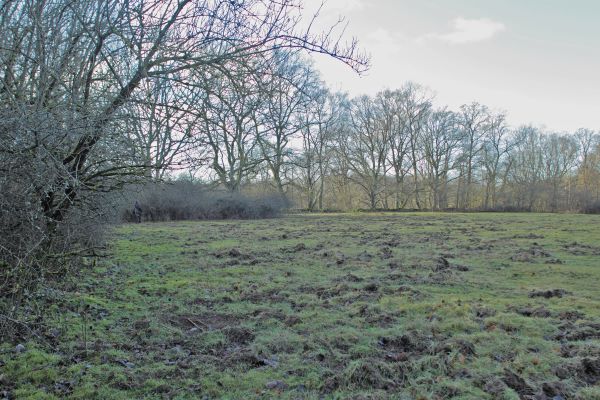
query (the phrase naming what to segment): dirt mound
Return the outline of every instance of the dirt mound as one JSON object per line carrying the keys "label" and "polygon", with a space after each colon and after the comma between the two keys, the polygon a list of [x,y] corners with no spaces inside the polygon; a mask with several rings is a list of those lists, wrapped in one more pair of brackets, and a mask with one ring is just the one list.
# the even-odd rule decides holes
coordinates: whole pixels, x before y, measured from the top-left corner
{"label": "dirt mound", "polygon": [[372,282],[367,284],[362,288],[364,291],[371,292],[377,292],[379,289],[379,284],[375,282]]}
{"label": "dirt mound", "polygon": [[562,289],[551,289],[549,290],[538,290],[530,292],[529,295],[530,298],[542,297],[545,298],[551,298],[556,297],[561,298],[568,293],[566,290]]}
{"label": "dirt mound", "polygon": [[486,307],[478,307],[474,309],[474,313],[477,318],[485,318],[490,317],[496,315],[496,310]]}
{"label": "dirt mound", "polygon": [[409,333],[396,337],[380,337],[378,341],[378,345],[387,352],[388,356],[396,354],[395,355],[402,353],[411,354],[422,354],[429,351],[432,346],[433,341],[430,338],[416,332],[409,332]]}
{"label": "dirt mound", "polygon": [[242,367],[244,369],[250,369],[266,367],[277,367],[277,361],[257,356],[253,353],[248,351],[235,351],[226,354],[223,358],[222,362],[224,366],[238,367]]}
{"label": "dirt mound", "polygon": [[441,272],[451,270],[463,271],[468,271],[469,269],[468,267],[461,265],[455,264],[451,264],[448,260],[448,259],[443,256],[440,256],[437,260],[436,264],[432,268],[434,272]]}
{"label": "dirt mound", "polygon": [[381,258],[384,259],[389,259],[393,257],[393,252],[390,248],[386,246],[381,249]]}
{"label": "dirt mound", "polygon": [[513,236],[512,237],[512,238],[517,239],[544,239],[545,237],[544,235],[540,235],[532,233],[527,233],[529,234],[517,234]]}
{"label": "dirt mound", "polygon": [[543,382],[541,389],[541,393],[536,396],[536,400],[547,400],[562,399],[566,398],[567,394],[567,390],[562,382],[556,381],[558,382]]}
{"label": "dirt mound", "polygon": [[548,252],[544,250],[541,246],[535,244],[527,250],[522,250],[510,257],[510,260],[516,262],[525,262],[532,263],[537,262],[538,259],[546,259],[545,263],[556,264],[562,264],[563,262],[557,258],[555,258]]}
{"label": "dirt mound", "polygon": [[246,344],[254,340],[255,336],[252,330],[248,328],[240,327],[236,327],[228,326],[223,329],[223,332],[227,338],[229,342],[240,344]]}
{"label": "dirt mound", "polygon": [[435,351],[437,353],[444,353],[449,354],[455,351],[464,356],[468,357],[476,355],[475,347],[473,343],[469,341],[461,339],[451,339],[441,343],[436,346]]}
{"label": "dirt mound", "polygon": [[364,251],[357,256],[357,260],[363,262],[370,262],[373,258],[373,256],[369,253],[366,251]]}
{"label": "dirt mound", "polygon": [[581,362],[581,371],[580,376],[585,382],[589,384],[594,385],[600,381],[600,358],[584,358]]}
{"label": "dirt mound", "polygon": [[559,318],[562,320],[569,320],[573,321],[581,319],[583,319],[587,316],[585,314],[579,311],[575,310],[567,310],[569,311],[564,311],[559,314]]}
{"label": "dirt mound", "polygon": [[170,324],[185,330],[193,329],[194,328],[202,330],[217,330],[232,326],[237,326],[241,320],[239,317],[227,314],[211,313],[205,313],[201,314],[185,314],[172,317],[168,320]]}
{"label": "dirt mound", "polygon": [[307,249],[306,245],[303,243],[298,243],[290,249],[288,250],[287,251],[291,253],[299,252],[303,251]]}
{"label": "dirt mound", "polygon": [[600,382],[600,358],[585,357],[577,361],[568,363],[555,367],[554,370],[555,375],[562,380],[570,379],[574,379],[584,384],[591,385],[595,385]]}
{"label": "dirt mound", "polygon": [[442,271],[450,269],[450,265],[449,261],[445,258],[443,257],[439,257],[436,264],[433,269],[436,272]]}
{"label": "dirt mound", "polygon": [[345,282],[349,282],[356,283],[364,281],[364,278],[358,276],[352,273],[348,273],[348,274],[340,276],[335,277],[332,281],[338,283]]}
{"label": "dirt mound", "polygon": [[404,373],[402,369],[389,363],[386,363],[376,359],[361,359],[350,363],[342,372],[334,375],[325,380],[320,390],[325,393],[330,393],[339,388],[346,388],[352,390],[371,390],[375,389],[386,390],[392,390],[400,385],[403,379]]}
{"label": "dirt mound", "polygon": [[494,376],[486,379],[478,383],[481,388],[487,393],[493,396],[494,399],[500,399],[504,393],[507,388],[506,384],[501,380]]}
{"label": "dirt mound", "polygon": [[562,325],[559,329],[559,333],[555,337],[556,340],[567,341],[578,341],[592,339],[600,339],[600,323],[595,323],[585,322],[587,323],[575,324],[569,323]]}
{"label": "dirt mound", "polygon": [[536,308],[530,307],[526,307],[517,309],[516,312],[517,313],[524,316],[528,317],[547,318],[551,317],[552,315],[551,311],[542,306]]}
{"label": "dirt mound", "polygon": [[505,369],[502,380],[509,387],[517,392],[522,399],[525,396],[532,396],[535,394],[535,390],[518,374],[508,369]]}
{"label": "dirt mound", "polygon": [[566,251],[573,255],[600,255],[600,248],[576,242],[572,242],[572,243],[565,245],[564,248]]}

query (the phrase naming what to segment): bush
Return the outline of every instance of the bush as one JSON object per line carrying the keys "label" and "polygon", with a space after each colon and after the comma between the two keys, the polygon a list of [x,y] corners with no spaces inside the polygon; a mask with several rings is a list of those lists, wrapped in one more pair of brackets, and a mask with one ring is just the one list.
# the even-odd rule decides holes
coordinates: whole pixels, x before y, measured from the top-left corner
{"label": "bush", "polygon": [[214,219],[249,219],[270,218],[278,216],[286,206],[286,201],[277,195],[249,196],[238,193],[221,192],[212,190],[203,185],[190,182],[172,182],[174,183],[149,184],[137,189],[131,190],[122,211],[122,219],[127,222],[135,222],[136,220],[133,210],[133,205],[137,199],[142,211],[141,217],[142,221],[164,221]]}
{"label": "bush", "polygon": [[43,310],[33,307],[39,289],[55,282],[66,283],[83,264],[82,256],[89,254],[91,250],[99,245],[102,238],[103,227],[109,222],[114,211],[110,206],[108,195],[89,192],[81,194],[61,219],[56,221],[49,219],[43,210],[39,194],[53,190],[49,183],[60,170],[52,165],[24,152],[8,157],[0,150],[0,161],[7,172],[0,174],[0,340],[23,335],[25,326],[22,321],[36,320]]}
{"label": "bush", "polygon": [[589,204],[583,208],[582,212],[586,214],[600,214],[600,201],[597,201],[590,204]]}

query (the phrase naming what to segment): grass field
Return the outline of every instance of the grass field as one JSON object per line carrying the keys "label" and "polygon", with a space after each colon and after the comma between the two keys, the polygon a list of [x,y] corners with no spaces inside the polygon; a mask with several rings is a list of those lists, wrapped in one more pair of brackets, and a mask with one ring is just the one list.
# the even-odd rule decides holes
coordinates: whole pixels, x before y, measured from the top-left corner
{"label": "grass field", "polygon": [[0,346],[0,391],[17,398],[74,398],[125,399],[138,398],[315,399],[328,398],[411,399],[600,399],[600,216],[545,214],[362,214],[293,215],[278,219],[251,221],[213,221],[128,225],[117,227],[112,235],[109,257],[89,266],[69,293],[49,290],[38,304],[52,321],[45,334],[26,343],[16,352],[14,343]]}

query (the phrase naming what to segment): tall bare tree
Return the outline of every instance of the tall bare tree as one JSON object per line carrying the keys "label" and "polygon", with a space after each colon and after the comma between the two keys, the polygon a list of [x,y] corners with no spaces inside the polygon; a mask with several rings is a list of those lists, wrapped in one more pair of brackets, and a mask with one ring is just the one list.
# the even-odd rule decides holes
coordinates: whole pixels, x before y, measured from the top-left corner
{"label": "tall bare tree", "polygon": [[413,194],[416,207],[420,209],[422,205],[420,197],[419,174],[419,162],[421,158],[420,137],[423,131],[427,118],[432,106],[433,94],[426,88],[415,83],[409,82],[400,89],[400,94],[398,97],[398,104],[400,112],[400,123],[405,136],[408,138],[408,156],[410,161],[413,184]]}
{"label": "tall bare tree", "polygon": [[430,187],[431,204],[433,209],[443,209],[448,207],[448,185],[450,177],[450,173],[454,165],[456,155],[455,151],[460,143],[460,139],[457,123],[456,115],[452,112],[445,109],[433,111],[428,117],[426,125],[422,135],[422,143],[426,174],[426,180]]}
{"label": "tall bare tree", "polygon": [[382,181],[385,177],[385,160],[387,156],[389,142],[385,132],[382,128],[377,106],[372,99],[367,96],[362,96],[353,100],[351,106],[351,118],[352,124],[349,134],[349,149],[348,160],[352,173],[353,180],[364,190],[368,197],[368,206],[372,209],[376,209],[382,188]]}
{"label": "tall bare tree", "polygon": [[303,115],[309,113],[308,108],[313,96],[317,89],[317,85],[323,84],[317,81],[318,76],[315,70],[295,52],[281,51],[276,53],[274,62],[269,68],[270,78],[264,86],[265,98],[260,114],[261,127],[266,132],[259,137],[259,144],[279,195],[285,199],[284,167],[289,163],[292,152],[290,145],[291,140],[298,135],[301,130],[306,127],[307,122]]}
{"label": "tall bare tree", "polygon": [[210,155],[210,166],[221,184],[231,192],[238,192],[241,188],[243,182],[256,174],[258,165],[263,162],[263,156],[260,150],[259,145],[261,132],[258,120],[259,109],[265,99],[259,83],[260,77],[253,68],[247,69],[247,60],[243,65],[230,63],[227,74],[219,73],[211,74],[202,78],[204,86],[205,94],[198,107],[197,114],[199,118],[200,142],[207,150]]}
{"label": "tall bare tree", "polygon": [[489,121],[485,136],[483,140],[480,156],[480,162],[483,169],[482,173],[485,186],[485,192],[483,204],[484,209],[496,207],[496,197],[498,181],[503,159],[515,143],[510,136],[510,131],[506,119],[505,113],[492,113],[489,117]]}
{"label": "tall bare tree", "polygon": [[461,175],[459,181],[460,188],[457,192],[458,199],[457,203],[459,207],[467,208],[472,206],[472,201],[476,168],[475,164],[479,154],[482,150],[482,140],[486,134],[489,128],[489,111],[487,107],[476,102],[461,106],[460,109],[460,122],[463,132],[461,164]]}

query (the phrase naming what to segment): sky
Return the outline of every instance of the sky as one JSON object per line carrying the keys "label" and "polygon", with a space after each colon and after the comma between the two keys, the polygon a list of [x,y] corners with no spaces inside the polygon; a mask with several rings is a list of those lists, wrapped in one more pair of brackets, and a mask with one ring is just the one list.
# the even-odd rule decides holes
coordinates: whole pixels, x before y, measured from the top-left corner
{"label": "sky", "polygon": [[[600,0],[328,0],[321,9],[317,27],[328,27],[342,15],[347,23],[346,36],[358,38],[360,48],[371,56],[371,69],[360,77],[343,63],[326,56],[318,55],[312,56],[325,81],[332,89],[346,91],[352,95],[373,94],[383,89],[396,89],[409,80],[424,85],[436,93],[435,105],[456,109],[462,104],[477,101],[495,110],[507,112],[511,125],[531,124],[555,131],[573,131],[582,127],[600,131]],[[320,6],[321,0],[305,0],[305,13],[310,14]]]}

